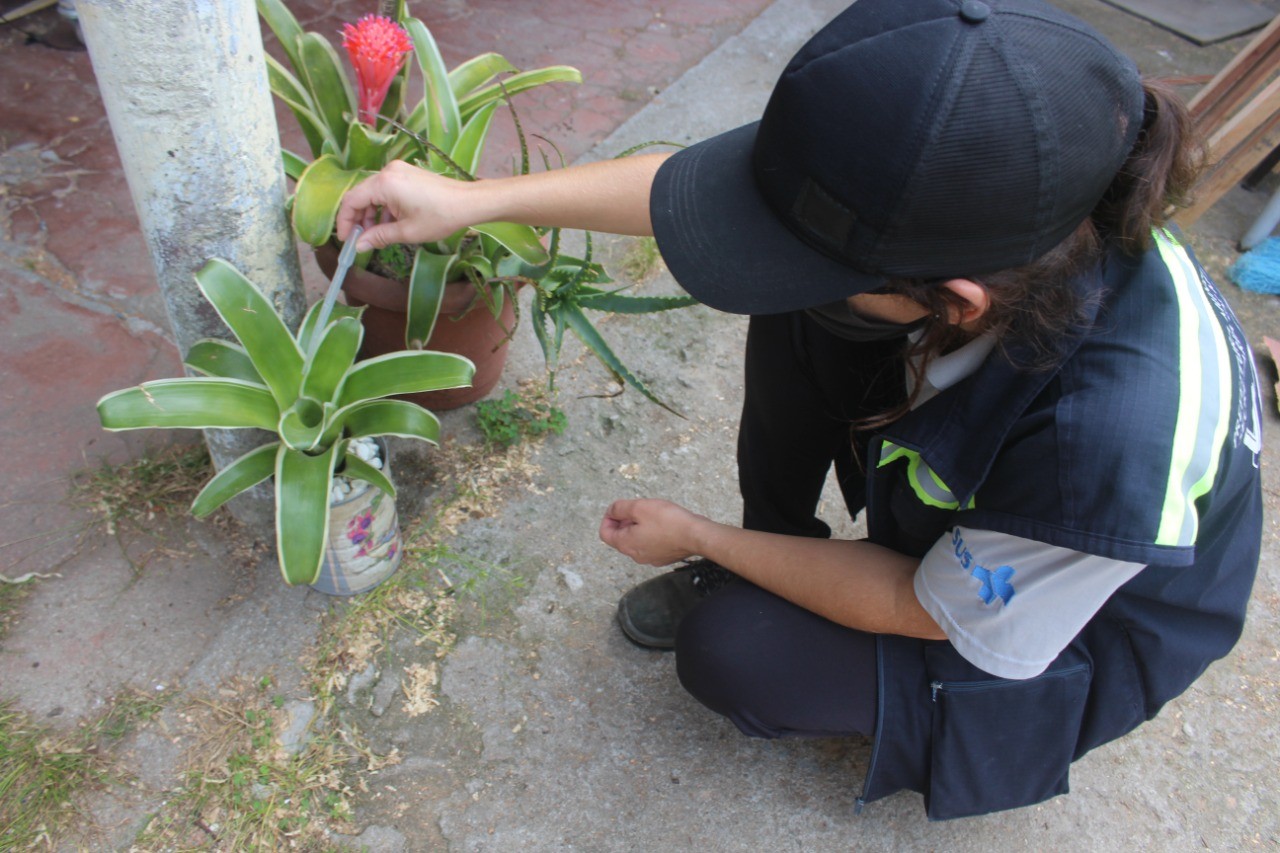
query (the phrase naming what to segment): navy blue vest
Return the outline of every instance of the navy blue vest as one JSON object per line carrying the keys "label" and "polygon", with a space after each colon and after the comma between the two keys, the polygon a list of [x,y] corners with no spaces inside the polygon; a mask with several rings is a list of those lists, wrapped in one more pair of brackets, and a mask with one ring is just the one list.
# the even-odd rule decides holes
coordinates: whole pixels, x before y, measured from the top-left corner
{"label": "navy blue vest", "polygon": [[908,480],[906,461],[869,467],[867,514],[870,540],[919,557],[954,525],[993,530],[1147,566],[1112,596],[1044,674],[1022,681],[999,679],[967,663],[950,644],[885,635],[880,638],[880,704],[874,750],[860,805],[906,788],[923,793],[930,818],[945,819],[1028,805],[1067,791],[1069,764],[1092,748],[1123,735],[1155,715],[1239,639],[1259,557],[1262,522],[1259,399],[1250,348],[1222,297],[1173,235],[1161,233],[1156,247],[1137,259],[1112,253],[1101,270],[1079,284],[1093,298],[1090,328],[1067,343],[1062,365],[1053,371],[1020,372],[996,352],[972,375],[886,429],[879,447],[904,448],[922,459],[957,500],[954,508],[925,504]]}

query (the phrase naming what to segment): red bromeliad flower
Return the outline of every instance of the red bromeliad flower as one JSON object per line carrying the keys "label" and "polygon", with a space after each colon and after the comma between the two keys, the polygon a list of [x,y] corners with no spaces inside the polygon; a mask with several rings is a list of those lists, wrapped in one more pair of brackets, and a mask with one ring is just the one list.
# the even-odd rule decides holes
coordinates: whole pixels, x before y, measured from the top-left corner
{"label": "red bromeliad flower", "polygon": [[392,80],[401,67],[405,56],[412,48],[410,37],[402,27],[387,17],[376,15],[366,15],[355,24],[344,24],[342,45],[347,51],[356,73],[359,92],[359,119],[372,126],[385,99]]}

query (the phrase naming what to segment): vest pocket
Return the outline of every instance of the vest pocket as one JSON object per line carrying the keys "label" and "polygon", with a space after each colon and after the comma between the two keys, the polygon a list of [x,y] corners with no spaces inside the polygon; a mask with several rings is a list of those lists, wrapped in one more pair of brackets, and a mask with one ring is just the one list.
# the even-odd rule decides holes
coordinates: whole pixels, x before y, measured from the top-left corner
{"label": "vest pocket", "polygon": [[931,771],[926,805],[930,819],[963,817],[1033,804],[1068,791],[1068,772],[1080,730],[1091,676],[1089,665],[1081,664],[1025,680],[935,681],[930,685],[933,703]]}

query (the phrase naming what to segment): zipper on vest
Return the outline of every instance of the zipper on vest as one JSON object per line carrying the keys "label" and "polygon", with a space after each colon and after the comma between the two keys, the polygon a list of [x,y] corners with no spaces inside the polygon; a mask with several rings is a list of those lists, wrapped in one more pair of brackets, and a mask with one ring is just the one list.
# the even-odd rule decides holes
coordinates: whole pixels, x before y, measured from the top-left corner
{"label": "zipper on vest", "polygon": [[961,693],[989,689],[998,689],[1015,686],[1039,679],[1058,678],[1069,676],[1089,669],[1089,665],[1083,663],[1065,669],[1041,674],[1030,679],[993,679],[970,682],[953,682],[931,681],[931,701],[936,704],[939,691],[945,691],[953,693]]}
{"label": "zipper on vest", "polygon": [[883,652],[881,638],[876,638],[877,690],[877,712],[873,742],[872,753],[864,780],[862,792],[856,799],[854,812],[855,816],[861,814],[866,804],[866,792],[875,774],[883,733],[882,729],[885,709],[885,690],[883,674]]}

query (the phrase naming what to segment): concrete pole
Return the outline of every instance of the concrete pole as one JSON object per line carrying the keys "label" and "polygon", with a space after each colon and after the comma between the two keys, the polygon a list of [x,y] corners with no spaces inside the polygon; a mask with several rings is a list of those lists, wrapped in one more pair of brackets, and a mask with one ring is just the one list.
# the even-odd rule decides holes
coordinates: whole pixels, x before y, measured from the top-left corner
{"label": "concrete pole", "polygon": [[[227,259],[263,290],[292,328],[298,327],[305,305],[295,243],[284,209],[286,190],[276,120],[267,79],[260,25],[253,0],[78,0],[77,11],[106,111],[179,349],[184,355],[198,338],[231,336],[195,285],[194,273],[212,256]],[[263,433],[210,429],[204,435],[218,469],[264,441]],[[271,517],[271,491],[261,487],[231,505],[239,519],[257,525]]]}

